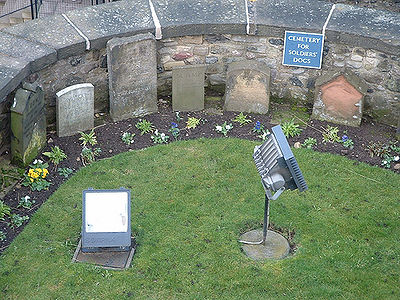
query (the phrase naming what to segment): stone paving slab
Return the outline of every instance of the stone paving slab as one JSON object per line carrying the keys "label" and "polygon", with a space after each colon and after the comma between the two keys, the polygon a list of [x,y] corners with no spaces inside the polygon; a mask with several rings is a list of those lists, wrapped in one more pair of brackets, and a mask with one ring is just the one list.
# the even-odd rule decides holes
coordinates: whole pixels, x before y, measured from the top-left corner
{"label": "stone paving slab", "polygon": [[0,54],[0,102],[3,102],[8,94],[12,92],[20,83],[23,79],[29,75],[29,62],[4,55]]}
{"label": "stone paving slab", "polygon": [[45,46],[45,45],[32,42],[0,31],[0,54],[8,55],[15,58],[19,58],[24,60],[30,62],[30,66],[31,72],[35,72],[42,69],[47,66],[57,61],[57,54],[55,49]]}
{"label": "stone paving slab", "polygon": [[327,27],[327,37],[329,41],[343,43],[366,48],[370,48],[394,54],[399,56],[400,36],[400,14],[385,11],[381,11],[370,9],[341,4],[337,4]]}
{"label": "stone paving slab", "polygon": [[73,55],[79,55],[85,51],[85,41],[67,21],[62,16],[58,15],[57,16],[47,17],[42,19],[38,19],[6,28],[6,29],[1,30],[5,32],[34,42],[43,44],[49,47],[54,48],[57,52],[57,57],[59,60]]}
{"label": "stone paving slab", "polygon": [[88,7],[82,9],[71,11],[66,14],[75,25],[87,36],[91,43],[91,48],[98,49],[104,48],[108,40],[114,37],[118,37],[129,36],[134,34],[150,32],[154,33],[155,29],[148,0],[136,0],[134,1],[123,1]]}
{"label": "stone paving slab", "polygon": [[225,33],[234,34],[246,34],[246,24],[247,26],[245,0],[230,0],[218,1],[196,0],[152,0],[157,15],[160,21],[162,30],[163,38],[190,35],[213,34],[221,34]]}
{"label": "stone paving slab", "polygon": [[324,24],[333,4],[325,2],[313,0],[304,0],[300,1],[296,0],[257,0],[255,3],[255,21],[257,28],[257,35],[261,35],[283,37],[284,31],[287,30],[321,33]]}

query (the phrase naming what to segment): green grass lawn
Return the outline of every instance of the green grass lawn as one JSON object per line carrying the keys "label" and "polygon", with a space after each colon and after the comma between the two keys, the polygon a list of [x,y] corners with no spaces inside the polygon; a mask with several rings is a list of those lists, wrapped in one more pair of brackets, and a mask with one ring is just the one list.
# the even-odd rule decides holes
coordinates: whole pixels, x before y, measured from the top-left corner
{"label": "green grass lawn", "polygon": [[[361,299],[400,299],[400,203],[399,196],[400,176],[389,171],[348,160],[343,157],[319,153],[304,149],[293,149],[309,187],[307,192],[285,191],[278,200],[271,203],[271,220],[276,226],[295,231],[294,242],[299,246],[295,254],[284,260],[256,262],[242,254],[238,239],[240,234],[250,229],[261,227],[263,216],[264,193],[251,155],[256,142],[234,139],[202,139],[175,143],[126,153],[93,164],[81,170],[57,190],[32,218],[31,221],[0,258],[0,299],[264,299]],[[132,229],[139,245],[131,267],[125,271],[109,271],[87,264],[70,263],[80,234],[82,191],[89,187],[101,189],[130,188],[132,193]]]}

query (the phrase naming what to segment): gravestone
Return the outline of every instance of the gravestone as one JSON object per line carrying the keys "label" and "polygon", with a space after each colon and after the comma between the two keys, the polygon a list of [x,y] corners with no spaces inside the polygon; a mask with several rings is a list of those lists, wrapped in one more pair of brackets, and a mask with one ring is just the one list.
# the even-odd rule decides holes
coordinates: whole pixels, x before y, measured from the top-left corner
{"label": "gravestone", "polygon": [[230,64],[228,68],[227,75],[225,95],[225,102],[224,109],[227,111],[234,111],[263,114],[267,113],[269,108],[270,86],[270,70],[264,63],[257,61],[238,61]]}
{"label": "gravestone", "polygon": [[94,86],[89,83],[84,83],[82,84],[77,84],[66,88],[56,93],[56,107],[57,129],[57,134],[59,137],[70,136],[82,131],[94,128]]}
{"label": "gravestone", "polygon": [[352,126],[360,126],[363,111],[364,97],[367,91],[367,84],[350,70],[343,71],[332,71],[327,73],[316,80],[315,87],[315,94],[312,118],[330,122]]}
{"label": "gravestone", "polygon": [[24,83],[22,88],[18,89],[15,95],[13,104],[11,108],[11,129],[12,133],[11,138],[11,150],[13,163],[26,167],[40,152],[46,144],[46,127],[45,106],[43,90],[37,84]]}
{"label": "gravestone", "polygon": [[396,136],[397,140],[400,140],[400,118],[399,116],[398,123],[396,132]]}
{"label": "gravestone", "polygon": [[107,42],[107,54],[109,77],[110,113],[112,119],[116,121],[149,114],[157,111],[157,74],[156,43],[155,38],[152,34],[148,33],[122,38],[114,38]]}
{"label": "gravestone", "polygon": [[173,68],[172,73],[172,106],[174,111],[196,111],[204,109],[204,81],[206,66],[204,65],[189,65],[187,66],[177,67]]}

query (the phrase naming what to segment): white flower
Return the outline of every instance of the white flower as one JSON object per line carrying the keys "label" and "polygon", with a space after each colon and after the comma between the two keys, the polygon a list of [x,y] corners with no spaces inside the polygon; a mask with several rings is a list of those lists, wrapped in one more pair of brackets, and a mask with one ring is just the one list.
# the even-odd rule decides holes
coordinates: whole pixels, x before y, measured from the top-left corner
{"label": "white flower", "polygon": [[216,130],[218,131],[222,131],[222,127],[220,126],[216,126]]}
{"label": "white flower", "polygon": [[160,138],[162,138],[166,137],[165,136],[164,132],[163,134],[162,132],[160,136],[162,137]]}
{"label": "white flower", "polygon": [[226,130],[230,130],[232,128],[231,125],[226,125],[225,129],[226,127]]}
{"label": "white flower", "polygon": [[156,129],[154,133],[155,133],[156,137],[158,134],[158,130]]}
{"label": "white flower", "polygon": [[28,196],[28,195],[24,197],[25,201],[27,201],[31,199],[30,196]]}
{"label": "white flower", "polygon": [[396,156],[392,159],[394,159],[394,161],[399,161],[400,157],[398,156]]}
{"label": "white flower", "polygon": [[36,165],[38,161],[36,158],[33,162],[34,165]]}

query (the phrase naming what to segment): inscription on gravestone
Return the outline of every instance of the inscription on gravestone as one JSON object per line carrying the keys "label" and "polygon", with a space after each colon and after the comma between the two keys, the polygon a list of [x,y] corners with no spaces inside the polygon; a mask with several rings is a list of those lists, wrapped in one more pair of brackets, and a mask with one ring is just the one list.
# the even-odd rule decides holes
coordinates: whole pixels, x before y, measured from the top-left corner
{"label": "inscription on gravestone", "polygon": [[60,91],[56,95],[57,133],[60,137],[73,135],[81,131],[85,131],[94,127],[94,86],[89,83],[82,83],[84,84],[79,84],[68,87]]}
{"label": "inscription on gravestone", "polygon": [[224,109],[228,111],[251,112],[263,114],[267,113],[269,108],[270,86],[270,70],[264,63],[257,61],[238,61],[230,64],[227,73],[227,79],[225,95],[225,102]]}
{"label": "inscription on gravestone", "polygon": [[204,65],[190,65],[186,66],[178,67],[172,69],[172,106],[174,111],[196,111],[204,109],[204,81],[206,66]]}
{"label": "inscription on gravestone", "polygon": [[11,111],[11,129],[12,133],[11,144],[12,161],[17,164],[23,166],[27,166],[39,153],[46,144],[46,129],[45,106],[43,90],[36,84],[24,83],[23,88],[18,89],[15,95],[14,102]]}
{"label": "inscription on gravestone", "polygon": [[149,114],[157,111],[157,73],[156,42],[154,36],[150,33],[146,34],[140,34],[132,37],[120,38],[114,38],[107,42],[107,54],[109,77],[110,111],[111,118],[116,121]]}

